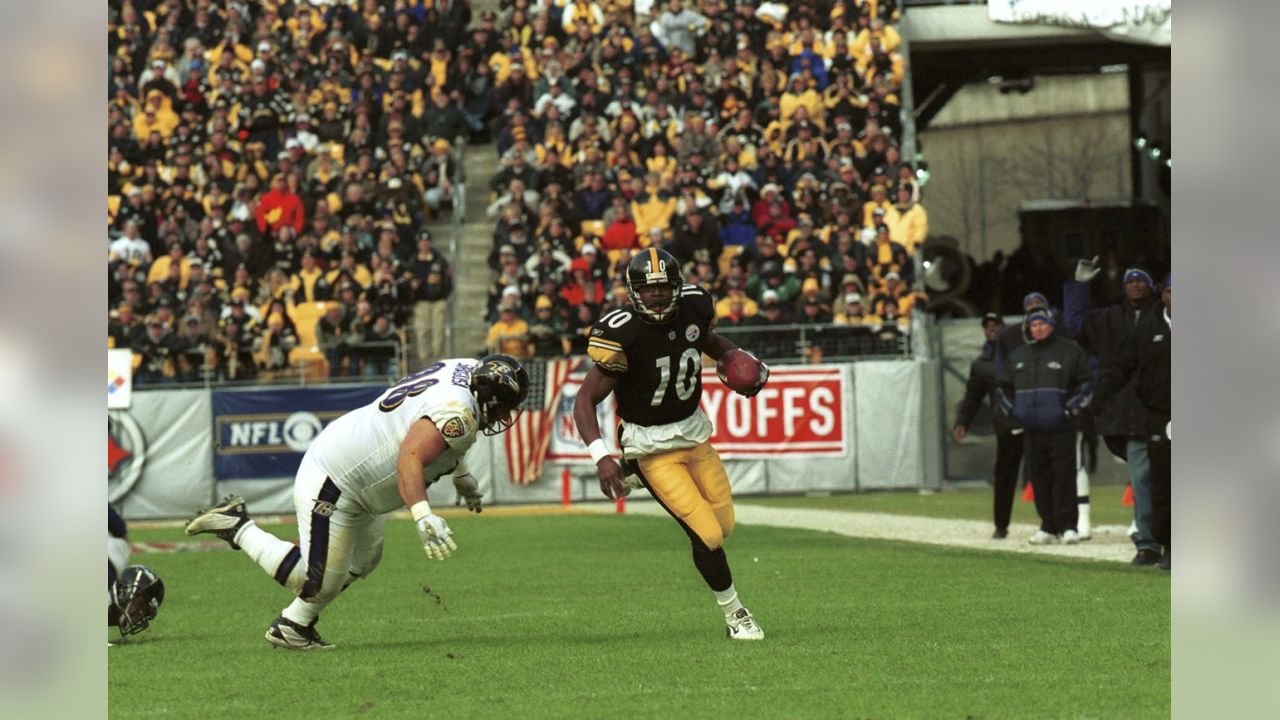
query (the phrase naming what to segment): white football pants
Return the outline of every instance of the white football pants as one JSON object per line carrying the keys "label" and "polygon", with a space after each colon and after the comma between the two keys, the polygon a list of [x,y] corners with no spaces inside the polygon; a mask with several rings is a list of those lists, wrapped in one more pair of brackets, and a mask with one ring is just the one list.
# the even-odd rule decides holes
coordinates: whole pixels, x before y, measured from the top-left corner
{"label": "white football pants", "polygon": [[381,559],[384,516],[369,514],[341,492],[335,483],[314,462],[309,454],[304,456],[295,479],[293,499],[298,523],[298,545],[282,540],[250,523],[241,529],[234,540],[245,552],[279,583],[298,596],[283,612],[284,617],[303,625],[310,625],[333,599],[350,584],[373,571]]}

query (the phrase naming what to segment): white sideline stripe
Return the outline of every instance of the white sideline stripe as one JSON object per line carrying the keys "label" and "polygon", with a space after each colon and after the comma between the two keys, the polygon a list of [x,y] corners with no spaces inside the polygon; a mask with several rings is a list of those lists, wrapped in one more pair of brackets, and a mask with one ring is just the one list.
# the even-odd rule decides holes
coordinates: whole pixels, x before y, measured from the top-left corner
{"label": "white sideline stripe", "polygon": [[[994,527],[987,521],[946,519],[876,513],[761,506],[748,503],[735,503],[735,522],[739,523],[830,532],[850,537],[898,541],[968,549],[1128,563],[1136,552],[1124,526],[1094,526],[1091,539],[1075,545],[1032,546],[1026,541],[1039,527],[1029,524],[1010,524],[1008,539],[995,540],[990,537]],[[627,513],[666,516],[666,512],[653,501],[639,499],[627,504]]]}

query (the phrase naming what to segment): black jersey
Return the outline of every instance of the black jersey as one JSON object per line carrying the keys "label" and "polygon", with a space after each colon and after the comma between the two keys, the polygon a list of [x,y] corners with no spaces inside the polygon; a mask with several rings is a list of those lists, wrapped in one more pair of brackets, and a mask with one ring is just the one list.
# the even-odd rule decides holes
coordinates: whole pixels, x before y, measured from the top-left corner
{"label": "black jersey", "polygon": [[713,299],[705,289],[686,284],[681,288],[677,314],[670,321],[659,324],[647,322],[630,309],[619,309],[603,315],[593,326],[588,345],[588,354],[602,374],[618,379],[615,391],[619,417],[625,422],[646,426],[667,424],[683,420],[696,412],[701,396],[702,349],[715,325],[715,313]]}

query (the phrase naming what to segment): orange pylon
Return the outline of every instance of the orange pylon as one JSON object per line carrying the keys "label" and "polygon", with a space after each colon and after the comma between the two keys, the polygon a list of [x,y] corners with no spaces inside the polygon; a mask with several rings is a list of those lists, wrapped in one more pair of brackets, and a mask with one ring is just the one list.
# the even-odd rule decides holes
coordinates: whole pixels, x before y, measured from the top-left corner
{"label": "orange pylon", "polygon": [[1022,502],[1034,502],[1034,493],[1032,483],[1028,481],[1025,485],[1022,496]]}
{"label": "orange pylon", "polygon": [[1122,499],[1122,506],[1129,507],[1134,506],[1134,494],[1132,484],[1127,484]]}

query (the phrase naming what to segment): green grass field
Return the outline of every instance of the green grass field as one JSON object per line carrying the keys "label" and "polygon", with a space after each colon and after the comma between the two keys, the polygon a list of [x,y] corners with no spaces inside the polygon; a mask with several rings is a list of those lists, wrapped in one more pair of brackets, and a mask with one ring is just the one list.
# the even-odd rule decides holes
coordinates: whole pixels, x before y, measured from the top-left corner
{"label": "green grass field", "polygon": [[[270,648],[261,635],[290,597],[242,553],[223,551],[134,555],[163,576],[167,599],[150,631],[109,651],[110,712],[113,717],[380,718],[547,717],[794,718],[1150,718],[1170,715],[1170,575],[1125,566],[852,539],[824,533],[742,526],[728,544],[737,586],[769,636],[763,643],[732,643],[722,636],[722,617],[693,569],[685,536],[666,518],[631,516],[498,516],[451,519],[461,549],[445,563],[425,560],[409,521],[388,521],[385,558],[377,571],[338,598],[317,626],[337,651],[298,654]],[[176,540],[180,530],[135,530],[134,540]],[[442,606],[422,591],[424,583],[443,598]],[[294,528],[272,528],[287,537]]]}
{"label": "green grass field", "polygon": [[[881,492],[808,497],[804,496],[743,498],[739,502],[781,507],[871,512],[953,519],[990,520],[992,515],[992,491],[988,489],[968,489],[926,494],[911,492]],[[1121,505],[1124,486],[1094,486],[1090,491],[1092,524],[1128,525],[1132,520],[1133,508]],[[1022,501],[1020,488],[1014,502],[1012,522],[1034,524],[1039,522],[1033,503]]]}

